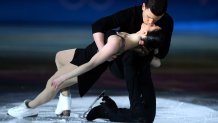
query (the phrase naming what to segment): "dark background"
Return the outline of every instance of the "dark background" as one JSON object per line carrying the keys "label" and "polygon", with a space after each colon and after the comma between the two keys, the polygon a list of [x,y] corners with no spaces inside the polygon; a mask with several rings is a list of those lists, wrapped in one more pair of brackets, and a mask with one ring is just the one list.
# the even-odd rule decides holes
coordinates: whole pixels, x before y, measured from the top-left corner
{"label": "dark background", "polygon": [[[93,22],[97,19],[103,16],[108,15],[119,10],[132,6],[136,5],[140,5],[144,0],[30,0],[6,0],[0,2],[0,15],[1,13],[0,19],[2,23],[14,23],[12,24],[21,23],[36,23],[34,24],[41,23],[68,23],[73,24],[78,23],[85,24],[83,23],[89,24]],[[169,0],[169,4],[168,11],[173,17],[176,22],[187,21],[216,21],[218,18],[218,13],[217,7],[218,1],[214,0],[183,0],[177,1],[173,0]]]}
{"label": "dark background", "polygon": [[[0,84],[3,89],[24,88],[35,88],[44,86],[47,80],[56,70],[54,61],[56,52],[66,49],[78,47],[84,47],[92,41],[91,24],[99,18],[111,14],[115,12],[132,6],[141,4],[143,0],[10,0],[0,1]],[[174,18],[175,26],[169,55],[163,60],[161,68],[152,68],[152,76],[157,90],[195,91],[200,92],[218,92],[218,40],[218,0],[169,0],[168,13]],[[115,79],[108,70],[95,86],[95,88],[124,89],[126,85],[122,81]]]}

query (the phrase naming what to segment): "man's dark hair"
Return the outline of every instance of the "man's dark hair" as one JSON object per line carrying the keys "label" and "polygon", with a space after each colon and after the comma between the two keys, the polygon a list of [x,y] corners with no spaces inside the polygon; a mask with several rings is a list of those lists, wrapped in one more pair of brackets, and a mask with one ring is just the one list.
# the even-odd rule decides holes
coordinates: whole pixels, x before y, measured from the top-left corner
{"label": "man's dark hair", "polygon": [[168,1],[166,0],[145,0],[146,7],[150,8],[151,11],[154,15],[159,16],[160,16],[166,12],[168,4]]}

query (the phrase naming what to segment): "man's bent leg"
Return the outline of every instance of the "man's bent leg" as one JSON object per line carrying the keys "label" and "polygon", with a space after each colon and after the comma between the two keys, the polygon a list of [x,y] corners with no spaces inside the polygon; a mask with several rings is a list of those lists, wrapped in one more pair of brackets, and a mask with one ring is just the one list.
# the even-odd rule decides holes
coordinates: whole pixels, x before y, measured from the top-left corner
{"label": "man's bent leg", "polygon": [[150,123],[152,123],[154,120],[156,113],[156,97],[155,90],[151,76],[150,67],[151,66],[147,65],[143,67],[142,72],[141,70],[139,77],[140,85],[142,92],[143,102],[145,109],[145,113],[147,118],[147,122]]}
{"label": "man's bent leg", "polygon": [[139,116],[144,114],[142,111],[143,108],[144,110],[141,100],[141,89],[137,78],[139,77],[139,71],[141,66],[139,65],[140,57],[136,57],[138,56],[132,52],[127,52],[123,55],[119,57],[121,58],[115,60],[110,67],[111,72],[117,76],[122,79],[123,78],[126,82],[127,88],[129,93],[130,107],[131,110],[127,109],[119,109],[115,116],[113,113],[110,119],[114,121],[130,121],[138,119],[140,117],[145,117],[143,116]]}
{"label": "man's bent leg", "polygon": [[137,74],[139,74],[140,66],[141,68],[139,61],[141,61],[140,57],[139,57],[133,52],[128,52],[123,56],[124,72],[124,76],[126,83],[129,94],[130,105],[130,109],[133,110],[138,109],[136,108],[141,108],[141,93],[140,86],[138,81],[138,77],[141,77]]}

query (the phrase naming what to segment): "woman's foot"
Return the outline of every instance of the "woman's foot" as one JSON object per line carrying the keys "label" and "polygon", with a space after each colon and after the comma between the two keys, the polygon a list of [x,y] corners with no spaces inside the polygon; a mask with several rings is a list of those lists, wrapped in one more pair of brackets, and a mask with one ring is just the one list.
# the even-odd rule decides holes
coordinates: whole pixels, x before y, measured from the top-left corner
{"label": "woman's foot", "polygon": [[8,110],[7,114],[14,117],[19,118],[30,117],[34,117],[38,115],[38,110],[33,108],[28,108],[27,104],[29,101],[30,100],[25,100],[21,105],[11,108]]}

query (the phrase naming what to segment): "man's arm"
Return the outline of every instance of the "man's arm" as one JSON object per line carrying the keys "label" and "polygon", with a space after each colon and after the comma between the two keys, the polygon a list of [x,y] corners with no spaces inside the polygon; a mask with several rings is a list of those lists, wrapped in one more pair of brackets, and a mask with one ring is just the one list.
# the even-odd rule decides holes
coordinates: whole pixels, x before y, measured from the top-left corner
{"label": "man's arm", "polygon": [[93,38],[98,48],[98,50],[101,50],[105,44],[104,41],[104,35],[105,37],[104,33],[108,30],[112,30],[112,29],[117,27],[118,25],[114,19],[115,18],[114,15],[110,15],[112,16],[109,16],[102,18],[98,20],[94,23],[92,25]]}
{"label": "man's arm", "polygon": [[109,16],[104,17],[98,20],[92,24],[92,31],[94,40],[98,48],[99,51],[105,44],[104,41],[104,33],[108,31],[109,30],[110,30],[121,27],[122,25],[126,25],[127,21],[125,20],[129,20],[130,16],[129,15],[129,11],[131,10],[127,9],[125,10],[123,10],[113,14]]}
{"label": "man's arm", "polygon": [[93,37],[97,47],[99,51],[102,49],[105,44],[104,43],[104,33],[100,32],[97,32],[93,34]]}
{"label": "man's arm", "polygon": [[162,25],[159,26],[162,28],[162,32],[164,33],[163,36],[163,41],[161,41],[161,44],[159,48],[158,47],[159,52],[155,55],[157,58],[163,59],[168,53],[170,46],[172,34],[174,25],[173,19],[168,15],[167,14],[164,21],[163,19]]}

